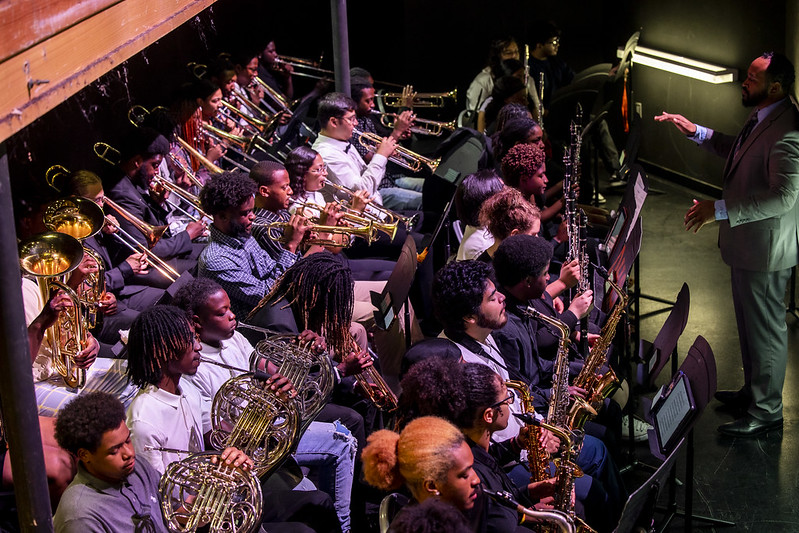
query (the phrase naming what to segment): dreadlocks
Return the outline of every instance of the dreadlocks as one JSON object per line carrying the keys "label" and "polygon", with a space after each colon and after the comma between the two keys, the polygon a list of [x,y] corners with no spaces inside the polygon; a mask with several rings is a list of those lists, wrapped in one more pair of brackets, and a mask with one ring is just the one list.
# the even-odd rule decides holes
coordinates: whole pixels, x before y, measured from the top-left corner
{"label": "dreadlocks", "polygon": [[135,385],[143,387],[149,384],[158,384],[161,380],[163,368],[171,361],[177,359],[194,341],[194,333],[190,319],[182,309],[173,306],[157,305],[142,312],[133,322],[130,330],[128,344],[128,376]]}
{"label": "dreadlocks", "polygon": [[327,344],[339,358],[352,351],[352,339],[349,331],[354,307],[354,283],[350,269],[333,254],[320,251],[298,261],[284,273],[271,290],[251,313],[248,318],[252,317],[263,307],[268,304],[274,304],[285,298],[294,313],[299,330],[308,329],[326,337]]}

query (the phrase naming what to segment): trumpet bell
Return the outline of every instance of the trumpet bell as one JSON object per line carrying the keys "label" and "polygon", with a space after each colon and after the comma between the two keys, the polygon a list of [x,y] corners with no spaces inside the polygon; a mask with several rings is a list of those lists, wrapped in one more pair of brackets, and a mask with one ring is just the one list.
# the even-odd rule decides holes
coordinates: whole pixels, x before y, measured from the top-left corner
{"label": "trumpet bell", "polygon": [[96,234],[102,229],[104,222],[104,215],[102,209],[94,202],[85,198],[77,197],[70,197],[53,201],[46,207],[43,217],[45,226],[50,230],[69,235],[78,240],[82,240]]}

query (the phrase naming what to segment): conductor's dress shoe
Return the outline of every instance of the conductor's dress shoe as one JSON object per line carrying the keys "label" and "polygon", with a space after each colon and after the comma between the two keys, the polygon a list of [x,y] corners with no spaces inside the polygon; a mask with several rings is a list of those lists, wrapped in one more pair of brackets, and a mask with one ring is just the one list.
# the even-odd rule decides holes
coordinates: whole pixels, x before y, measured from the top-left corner
{"label": "conductor's dress shoe", "polygon": [[721,434],[733,437],[754,437],[773,429],[781,429],[783,425],[783,418],[773,421],[762,421],[747,413],[745,416],[735,421],[718,426],[718,430]]}

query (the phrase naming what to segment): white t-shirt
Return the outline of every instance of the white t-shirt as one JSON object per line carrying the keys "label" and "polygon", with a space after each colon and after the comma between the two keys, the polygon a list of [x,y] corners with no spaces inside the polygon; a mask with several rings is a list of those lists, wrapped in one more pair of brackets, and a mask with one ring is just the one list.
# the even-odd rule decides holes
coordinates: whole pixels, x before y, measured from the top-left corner
{"label": "white t-shirt", "polygon": [[142,456],[157,470],[162,474],[171,462],[187,458],[187,454],[153,450],[145,452],[145,446],[164,447],[191,452],[204,451],[203,435],[211,430],[210,413],[203,410],[203,402],[197,390],[191,386],[181,386],[179,395],[171,394],[151,384],[139,391],[127,411],[127,425],[131,432],[131,438],[136,454]]}
{"label": "white t-shirt", "polygon": [[489,231],[485,228],[466,225],[464,231],[463,237],[459,246],[456,258],[457,261],[476,259],[485,251],[491,247],[495,242],[493,237]]}
{"label": "white t-shirt", "polygon": [[[181,381],[196,389],[202,398],[203,406],[203,413],[210,413],[214,396],[224,383],[231,378],[239,376],[243,373],[205,362],[201,362],[194,376],[183,376]],[[202,343],[200,353],[203,357],[248,371],[250,364],[250,356],[254,349],[250,342],[240,333],[236,331],[232,338],[221,342],[222,347],[218,348]]]}

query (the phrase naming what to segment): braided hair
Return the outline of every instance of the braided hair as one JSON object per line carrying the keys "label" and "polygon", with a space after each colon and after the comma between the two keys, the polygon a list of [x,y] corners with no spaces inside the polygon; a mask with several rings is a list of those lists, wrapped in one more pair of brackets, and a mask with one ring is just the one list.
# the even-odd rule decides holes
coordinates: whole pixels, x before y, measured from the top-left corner
{"label": "braided hair", "polygon": [[131,382],[142,388],[149,384],[157,385],[162,378],[163,370],[169,362],[178,359],[194,341],[194,332],[190,318],[182,309],[172,306],[156,305],[140,313],[131,326],[128,343],[128,376]]}
{"label": "braided hair", "polygon": [[349,331],[354,307],[354,283],[351,271],[335,254],[320,251],[298,261],[284,273],[271,290],[249,315],[248,319],[253,317],[262,307],[269,304],[273,305],[282,299],[286,300],[293,311],[299,330],[308,329],[326,337],[327,345],[340,357],[352,351],[352,339]]}

